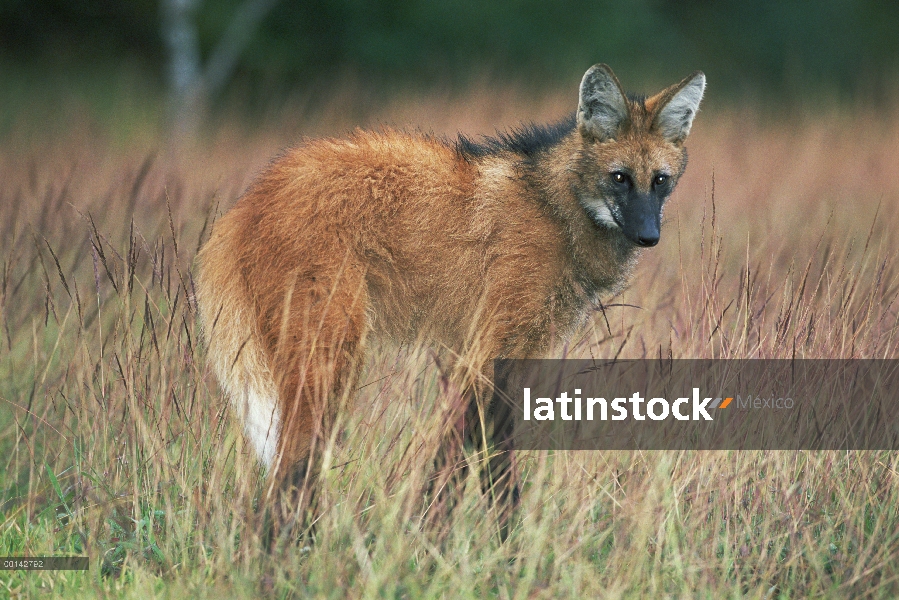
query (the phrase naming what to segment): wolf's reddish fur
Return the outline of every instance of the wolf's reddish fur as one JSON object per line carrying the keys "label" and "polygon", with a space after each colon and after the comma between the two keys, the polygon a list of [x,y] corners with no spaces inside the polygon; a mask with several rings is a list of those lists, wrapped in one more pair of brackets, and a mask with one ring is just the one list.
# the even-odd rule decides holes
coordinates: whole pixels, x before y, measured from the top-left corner
{"label": "wolf's reddish fur", "polygon": [[670,190],[687,165],[683,145],[705,82],[699,73],[649,99],[627,99],[608,67],[596,66],[585,74],[577,119],[557,130],[524,132],[479,146],[463,140],[455,144],[423,135],[390,130],[355,133],[345,139],[312,140],[276,159],[217,225],[199,257],[198,297],[210,357],[264,462],[283,475],[306,460],[316,428],[328,422],[335,397],[353,383],[368,336],[375,334],[402,341],[423,341],[461,352],[476,345],[482,358],[543,356],[554,340],[569,337],[589,317],[598,295],[624,283],[638,248],[624,216],[632,199],[613,200],[614,193],[626,193],[609,179],[611,173],[626,173],[633,198],[650,198],[658,175],[670,175]]}

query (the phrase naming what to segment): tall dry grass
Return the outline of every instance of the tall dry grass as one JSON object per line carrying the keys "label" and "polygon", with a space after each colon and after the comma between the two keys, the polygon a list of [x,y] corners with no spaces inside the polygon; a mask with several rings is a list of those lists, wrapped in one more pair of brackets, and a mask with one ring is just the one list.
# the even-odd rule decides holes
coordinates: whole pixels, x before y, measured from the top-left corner
{"label": "tall dry grass", "polygon": [[[315,538],[267,552],[262,541],[261,472],[229,413],[199,345],[190,264],[210,229],[268,157],[303,133],[340,133],[356,124],[415,123],[438,134],[492,131],[493,125],[558,117],[570,108],[567,96],[539,98],[484,89],[458,99],[419,98],[369,112],[336,100],[327,110],[286,112],[257,132],[224,125],[203,141],[175,146],[153,134],[115,141],[78,119],[57,136],[12,138],[0,152],[0,554],[87,554],[90,572],[0,572],[0,594],[153,597],[357,596],[424,597],[894,597],[899,591],[899,465],[891,452],[533,452],[520,455],[523,498],[508,539],[502,543],[475,477],[447,524],[448,537],[438,540],[420,522],[428,501],[421,493],[441,424],[438,416],[455,393],[427,350],[380,345],[371,355],[351,411],[345,411],[326,449]],[[768,120],[750,112],[701,113],[688,143],[691,163],[667,211],[661,244],[645,253],[631,283],[562,351],[574,356],[707,358],[780,357],[896,358],[897,240],[893,232],[899,204],[899,119],[861,111]]]}

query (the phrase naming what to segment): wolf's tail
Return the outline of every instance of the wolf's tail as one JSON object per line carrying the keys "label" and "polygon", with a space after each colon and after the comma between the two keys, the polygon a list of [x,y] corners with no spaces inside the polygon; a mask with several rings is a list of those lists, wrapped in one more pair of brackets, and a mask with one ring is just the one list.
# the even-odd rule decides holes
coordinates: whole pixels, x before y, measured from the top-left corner
{"label": "wolf's tail", "polygon": [[218,379],[243,423],[247,438],[253,445],[261,462],[266,468],[270,468],[276,456],[281,425],[281,413],[278,400],[278,392],[264,349],[261,344],[254,307],[239,272],[236,260],[238,254],[228,241],[229,236],[221,235],[221,222],[217,235],[215,231],[198,256],[197,263],[197,302],[204,341],[207,349],[208,359]]}

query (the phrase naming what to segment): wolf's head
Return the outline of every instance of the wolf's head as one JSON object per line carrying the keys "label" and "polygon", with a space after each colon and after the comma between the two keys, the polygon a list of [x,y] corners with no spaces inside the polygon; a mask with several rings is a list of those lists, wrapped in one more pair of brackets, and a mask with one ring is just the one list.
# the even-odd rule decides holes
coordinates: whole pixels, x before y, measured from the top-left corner
{"label": "wolf's head", "polygon": [[582,179],[578,188],[579,201],[596,225],[620,230],[627,239],[640,246],[653,246],[659,242],[662,207],[685,169],[687,158],[683,144],[690,130],[705,89],[705,75],[699,71],[648,99],[626,95],[611,69],[602,63],[588,69],[581,82],[577,115],[577,126],[582,145],[578,158],[577,171]]}

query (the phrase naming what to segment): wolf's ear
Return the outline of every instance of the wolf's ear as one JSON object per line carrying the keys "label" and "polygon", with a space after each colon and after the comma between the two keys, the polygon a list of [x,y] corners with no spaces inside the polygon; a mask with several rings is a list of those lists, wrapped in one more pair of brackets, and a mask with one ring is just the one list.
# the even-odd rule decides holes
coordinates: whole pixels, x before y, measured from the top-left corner
{"label": "wolf's ear", "polygon": [[696,72],[674,86],[660,93],[656,98],[660,105],[653,122],[654,127],[668,140],[677,143],[683,142],[689,133],[705,89],[706,79],[702,72]]}
{"label": "wolf's ear", "polygon": [[585,73],[580,86],[577,120],[578,127],[582,134],[588,134],[600,140],[615,138],[621,126],[629,117],[627,102],[619,82],[610,68],[604,64],[596,64]]}

